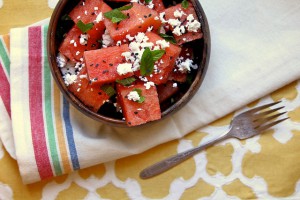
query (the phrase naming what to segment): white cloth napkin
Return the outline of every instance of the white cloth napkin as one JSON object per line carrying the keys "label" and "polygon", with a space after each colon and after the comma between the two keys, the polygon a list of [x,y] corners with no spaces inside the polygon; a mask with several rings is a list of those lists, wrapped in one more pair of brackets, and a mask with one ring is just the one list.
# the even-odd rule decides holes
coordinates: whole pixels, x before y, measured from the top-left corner
{"label": "white cloth napkin", "polygon": [[[287,84],[300,78],[300,0],[285,0],[229,0],[225,1],[217,0],[200,0],[209,21],[211,36],[211,55],[210,62],[206,76],[202,85],[192,100],[175,115],[160,122],[147,127],[139,127],[131,129],[110,127],[88,118],[71,106],[70,111],[70,123],[72,127],[74,146],[78,164],[72,170],[82,168],[128,156],[134,154],[140,153],[150,148],[171,140],[179,138],[271,92]],[[24,183],[31,183],[41,179],[33,152],[24,148],[33,144],[29,141],[24,141],[31,135],[31,131],[23,130],[19,125],[19,120],[26,120],[21,116],[29,116],[25,107],[28,103],[25,97],[23,105],[19,100],[25,92],[18,85],[23,78],[20,70],[25,64],[21,62],[27,56],[19,52],[25,46],[19,43],[25,32],[20,29],[13,29],[11,33],[11,80],[17,80],[12,82],[12,116],[15,145],[17,158]],[[13,113],[20,110],[25,113],[19,115]],[[68,173],[67,169],[62,169],[62,173]]]}

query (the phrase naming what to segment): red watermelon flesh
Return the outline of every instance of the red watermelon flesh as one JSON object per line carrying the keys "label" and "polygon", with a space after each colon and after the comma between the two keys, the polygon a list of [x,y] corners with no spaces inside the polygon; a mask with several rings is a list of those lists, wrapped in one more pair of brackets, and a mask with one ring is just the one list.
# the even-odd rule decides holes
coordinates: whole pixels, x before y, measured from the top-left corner
{"label": "red watermelon flesh", "polygon": [[[192,14],[194,18],[194,19],[198,20],[198,18],[195,11],[193,6],[192,3],[189,2],[189,6],[187,9],[183,8],[182,8],[181,4],[177,4],[177,5],[165,9],[165,18],[168,22],[169,19],[178,19],[174,15],[175,10],[182,11],[186,14],[181,16],[183,17],[178,18],[183,26],[185,26],[188,22],[187,18],[189,14]],[[187,28],[186,30],[185,28],[186,33],[179,36],[174,34],[174,38],[176,39],[178,45],[198,39],[202,38],[203,35],[200,28],[197,32],[188,32]],[[173,32],[174,29],[170,24],[170,28]]]}
{"label": "red watermelon flesh", "polygon": [[89,23],[93,23],[94,24],[92,29],[87,32],[90,36],[90,37],[94,37],[100,39],[100,38],[104,32],[105,28],[104,21],[103,19],[100,21],[96,21],[98,15],[102,15],[102,19],[103,17],[103,13],[110,11],[111,9],[108,5],[103,2],[103,0],[81,0],[79,4],[71,11],[69,15],[71,19],[75,22],[75,25],[80,20],[85,24]]}
{"label": "red watermelon flesh", "polygon": [[83,52],[89,50],[97,49],[100,45],[96,38],[93,38],[91,37],[87,40],[87,44],[85,45],[81,45],[80,42],[80,38],[82,34],[81,30],[75,25],[74,25],[72,29],[68,32],[61,45],[59,48],[59,52],[61,53],[72,61],[76,62],[79,61],[83,58]]}
{"label": "red watermelon flesh", "polygon": [[83,68],[78,75],[77,78],[76,82],[68,86],[69,91],[71,91],[77,98],[81,100],[83,104],[84,104],[92,110],[92,111],[97,112],[101,106],[105,103],[105,101],[109,99],[109,97],[105,92],[101,90],[99,86],[94,86],[89,84],[89,81],[87,75],[86,68]]}
{"label": "red watermelon flesh", "polygon": [[[117,92],[125,119],[128,126],[136,126],[148,122],[160,119],[161,117],[161,112],[156,87],[150,87],[150,89],[146,89],[143,82],[138,82],[133,85],[129,86],[125,86],[118,84],[117,85]],[[128,99],[127,96],[130,92],[134,90],[135,89],[140,89],[142,94],[145,98],[144,102],[140,103],[133,101]]]}
{"label": "red watermelon flesh", "polygon": [[129,45],[125,44],[124,45],[105,48],[100,49],[91,51],[87,51],[84,53],[84,57],[89,77],[93,84],[101,85],[107,83],[115,82],[117,79],[120,80],[133,75],[133,71],[123,75],[119,75],[117,71],[117,68],[119,64],[125,63],[124,57],[120,55],[124,52],[130,51],[129,50],[128,46]]}
{"label": "red watermelon flesh", "polygon": [[112,23],[110,19],[105,19],[104,22],[107,29],[112,39],[116,41],[122,41],[126,38],[126,34],[135,35],[139,32],[146,32],[149,27],[153,26],[154,31],[158,29],[161,25],[161,21],[156,19],[157,16],[158,18],[158,13],[154,10],[151,9],[144,5],[141,5],[137,3],[132,3],[133,7],[128,10],[122,11],[125,15],[130,16],[126,19],[125,19],[118,23]]}
{"label": "red watermelon flesh", "polygon": [[[157,64],[158,72],[154,72],[153,71],[152,76],[147,76],[148,81],[151,81],[158,85],[161,84],[166,83],[170,74],[174,67],[176,59],[177,59],[182,49],[178,46],[174,45],[170,43],[170,47],[165,48],[165,53],[160,60],[158,60],[156,66]],[[149,42],[156,44],[156,41],[161,40],[165,40],[155,33],[151,32],[147,32],[145,35],[149,38]],[[140,77],[140,71],[136,71],[135,74]]]}
{"label": "red watermelon flesh", "polygon": [[172,81],[167,81],[167,83],[163,84],[157,86],[157,89],[159,101],[161,103],[168,99],[172,96],[179,91],[179,89],[176,85],[176,87],[174,87],[174,82]]}

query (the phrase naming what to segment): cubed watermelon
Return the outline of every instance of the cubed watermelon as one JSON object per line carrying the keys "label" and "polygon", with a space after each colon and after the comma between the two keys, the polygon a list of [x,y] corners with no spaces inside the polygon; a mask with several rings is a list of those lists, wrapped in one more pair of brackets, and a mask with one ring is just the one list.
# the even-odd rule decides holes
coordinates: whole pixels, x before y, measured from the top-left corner
{"label": "cubed watermelon", "polygon": [[158,18],[158,13],[154,10],[151,9],[144,5],[141,5],[137,3],[132,3],[133,7],[128,10],[121,11],[129,18],[122,20],[122,21],[118,23],[114,23],[109,19],[105,19],[104,22],[107,29],[112,39],[116,41],[122,41],[126,39],[126,35],[135,35],[139,32],[145,32],[149,27],[153,26],[152,30],[156,30],[161,26],[161,22]]}
{"label": "cubed watermelon", "polygon": [[125,59],[124,58],[121,54],[125,52],[128,52],[129,50],[128,44],[124,44],[124,45],[105,48],[100,49],[91,51],[86,51],[84,54],[84,58],[86,65],[89,78],[93,84],[101,85],[107,83],[113,82],[117,80],[118,79],[120,80],[133,75],[133,72],[129,72],[125,74],[121,75],[117,72],[118,66],[119,64],[123,64],[125,63]]}
{"label": "cubed watermelon", "polygon": [[[117,92],[125,119],[128,126],[134,126],[146,123],[147,122],[157,120],[161,118],[161,114],[160,105],[159,103],[157,91],[155,86],[151,87],[147,90],[143,82],[138,82],[133,85],[129,86],[125,86],[118,84],[117,85]],[[140,103],[132,100],[129,100],[128,97],[129,93],[135,90],[135,89],[139,89],[141,91],[141,95],[145,98],[144,102]]]}
{"label": "cubed watermelon", "polygon": [[111,9],[108,5],[103,2],[103,0],[81,0],[77,6],[71,11],[69,15],[71,19],[75,22],[75,25],[80,20],[85,24],[89,23],[93,23],[94,24],[92,29],[87,32],[90,36],[90,37],[100,39],[100,38],[104,32],[105,28],[103,17],[103,13],[110,11]]}
{"label": "cubed watermelon", "polygon": [[[203,35],[200,27],[196,32],[192,31],[188,31],[188,28],[187,30],[186,26],[188,23],[188,16],[191,14],[195,20],[198,20],[198,18],[195,11],[193,5],[189,1],[189,5],[187,9],[183,8],[181,4],[178,4],[174,6],[165,9],[165,18],[168,22],[171,19],[177,20],[178,19],[181,23],[179,26],[185,29],[185,33],[181,35],[178,35],[174,34],[174,38],[176,39],[178,45],[198,39],[202,38]],[[174,16],[175,12],[183,12],[182,16],[180,17],[177,16],[177,17]],[[170,28],[173,32],[175,27],[172,27],[170,23],[169,24]]]}
{"label": "cubed watermelon", "polygon": [[[170,74],[174,67],[176,59],[177,59],[182,49],[178,46],[174,45],[170,43],[169,47],[165,48],[165,53],[160,60],[157,61],[157,72],[153,72],[151,76],[147,76],[148,80],[153,82],[158,85],[164,83],[166,83]],[[156,45],[156,41],[161,40],[165,40],[155,33],[151,32],[147,32],[145,35],[149,38],[149,42],[151,42]],[[136,71],[135,74],[140,77],[140,71]]]}
{"label": "cubed watermelon", "polygon": [[97,112],[101,106],[105,103],[105,101],[109,99],[109,97],[105,92],[101,90],[99,86],[94,86],[89,84],[89,81],[87,75],[86,68],[83,68],[77,76],[77,78],[76,82],[68,86],[69,91],[70,91],[89,108],[93,111]]}
{"label": "cubed watermelon", "polygon": [[179,87],[177,87],[177,84],[172,81],[168,81],[164,84],[158,85],[157,88],[158,96],[160,104],[161,103],[168,99],[172,96],[179,91]]}
{"label": "cubed watermelon", "polygon": [[97,40],[97,38],[88,37],[87,44],[84,45],[80,44],[80,39],[82,34],[83,34],[81,30],[75,25],[71,29],[67,34],[60,46],[59,48],[59,52],[63,54],[65,56],[72,61],[76,62],[81,60],[82,57],[83,59],[83,52],[86,51],[96,49],[100,46],[100,44]]}

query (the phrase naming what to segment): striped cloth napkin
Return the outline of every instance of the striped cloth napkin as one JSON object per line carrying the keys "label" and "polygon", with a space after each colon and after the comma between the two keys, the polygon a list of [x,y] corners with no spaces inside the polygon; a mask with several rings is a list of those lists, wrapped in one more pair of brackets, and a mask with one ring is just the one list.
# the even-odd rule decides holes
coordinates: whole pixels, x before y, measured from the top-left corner
{"label": "striped cloth napkin", "polygon": [[297,0],[286,1],[276,0],[277,4],[272,0],[242,0],[238,2],[231,0],[224,2],[220,0],[201,0],[209,20],[212,37],[212,51],[210,65],[204,82],[199,91],[187,105],[173,116],[149,127],[129,129],[111,127],[95,121],[85,116],[72,107],[61,94],[51,77],[46,54],[46,37],[48,21],[44,21],[43,25],[12,29],[10,33],[10,44],[7,36],[2,36],[0,42],[0,97],[0,137],[3,144],[12,157],[17,159],[23,182],[27,184],[87,167],[142,152],[159,144],[178,138],[239,108],[291,82],[300,78],[300,61],[299,57],[300,47],[300,20],[300,12],[291,12],[295,7],[299,6]]}

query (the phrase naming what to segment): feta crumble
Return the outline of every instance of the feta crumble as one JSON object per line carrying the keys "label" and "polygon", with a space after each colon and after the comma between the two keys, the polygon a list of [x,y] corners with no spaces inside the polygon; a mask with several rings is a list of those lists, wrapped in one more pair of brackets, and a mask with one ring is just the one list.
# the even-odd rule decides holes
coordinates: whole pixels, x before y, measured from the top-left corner
{"label": "feta crumble", "polygon": [[176,10],[174,13],[174,17],[179,17],[180,18],[184,15],[186,15],[182,10],[178,11],[180,10]]}
{"label": "feta crumble", "polygon": [[156,43],[158,45],[160,45],[161,49],[164,49],[170,46],[170,43],[165,40],[157,40]]}
{"label": "feta crumble", "polygon": [[117,67],[117,72],[119,75],[123,75],[134,71],[132,69],[132,64],[130,63],[122,63],[124,64],[119,64]]}
{"label": "feta crumble", "polygon": [[105,32],[102,36],[102,46],[105,48],[113,45],[114,41],[113,40],[110,36],[108,31],[106,29]]}
{"label": "feta crumble", "polygon": [[149,81],[149,82],[144,83],[144,87],[145,86],[147,90],[150,89],[151,86],[155,86],[154,82]]}
{"label": "feta crumble", "polygon": [[62,67],[66,66],[67,62],[67,58],[63,55],[64,54],[58,53],[58,55],[56,59],[57,63],[60,68],[64,68]]}
{"label": "feta crumble", "polygon": [[140,99],[140,97],[137,91],[131,91],[127,96],[128,100],[137,101],[141,100]]}
{"label": "feta crumble", "polygon": [[67,86],[68,86],[76,82],[77,77],[78,76],[74,74],[70,74],[68,73],[64,75],[63,78],[66,85]]}
{"label": "feta crumble", "polygon": [[96,23],[98,23],[102,21],[103,21],[104,17],[103,19],[103,16],[101,11],[97,16],[95,20]]}

